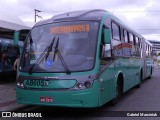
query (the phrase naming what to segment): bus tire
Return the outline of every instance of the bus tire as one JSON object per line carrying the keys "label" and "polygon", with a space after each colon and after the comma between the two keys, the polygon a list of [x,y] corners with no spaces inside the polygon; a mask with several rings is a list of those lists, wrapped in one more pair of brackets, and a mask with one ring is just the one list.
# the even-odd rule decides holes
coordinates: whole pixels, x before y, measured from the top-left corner
{"label": "bus tire", "polygon": [[151,79],[152,72],[152,68],[151,66],[150,73],[150,77],[149,75],[148,79]]}
{"label": "bus tire", "polygon": [[121,96],[123,92],[123,77],[121,74],[118,78],[116,86],[116,97],[115,98],[111,100],[111,105],[113,106],[117,104],[118,100]]}
{"label": "bus tire", "polygon": [[143,77],[143,74],[141,69],[139,79],[139,84],[135,86],[137,87],[135,88],[140,88],[141,86],[142,81]]}

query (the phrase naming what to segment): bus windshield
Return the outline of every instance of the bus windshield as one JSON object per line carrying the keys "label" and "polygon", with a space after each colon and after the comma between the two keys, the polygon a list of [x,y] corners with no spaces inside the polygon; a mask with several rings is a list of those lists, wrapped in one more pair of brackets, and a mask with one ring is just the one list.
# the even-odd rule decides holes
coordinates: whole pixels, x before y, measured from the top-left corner
{"label": "bus windshield", "polygon": [[[29,34],[25,44],[21,59],[20,70],[26,72],[30,70],[33,65],[35,65],[31,72],[65,72],[66,70],[63,64],[63,62],[65,63],[68,68],[69,71],[72,72],[81,71],[85,71],[93,69],[95,61],[96,47],[98,35],[99,22],[85,21],[73,21],[71,22],[54,23],[46,24],[34,27]],[[57,49],[60,55],[56,52],[56,48]],[[36,60],[39,59],[41,60]]]}

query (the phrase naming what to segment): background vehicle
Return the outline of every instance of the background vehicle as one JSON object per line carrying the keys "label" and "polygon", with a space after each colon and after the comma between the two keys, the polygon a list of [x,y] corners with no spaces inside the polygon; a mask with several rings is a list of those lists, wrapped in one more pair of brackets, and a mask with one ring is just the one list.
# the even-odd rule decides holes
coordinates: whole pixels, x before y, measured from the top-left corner
{"label": "background vehicle", "polygon": [[20,29],[22,30],[15,31],[14,36],[14,44],[18,46],[19,46],[20,52],[21,54],[23,47],[26,37],[28,34],[30,30],[31,29]]}
{"label": "background vehicle", "polygon": [[110,101],[114,104],[121,95],[132,87],[136,86],[140,87],[142,80],[152,75],[150,74],[146,73],[146,64],[145,39],[140,35],[128,27],[121,21],[112,14],[103,10],[92,10],[88,11],[79,11],[66,13],[55,16],[48,20],[37,23],[32,29],[26,40],[22,54],[17,83],[16,95],[17,103],[26,104],[59,106],[74,107],[96,107],[101,106]]}
{"label": "background vehicle", "polygon": [[2,74],[10,72],[11,72],[15,71],[13,69],[13,65],[15,61],[18,56],[19,54],[20,56],[20,52],[23,46],[24,40],[26,36],[27,35],[29,30],[25,30],[25,33],[24,30],[20,30],[18,31],[12,31],[0,32],[1,36],[0,34],[0,73]]}

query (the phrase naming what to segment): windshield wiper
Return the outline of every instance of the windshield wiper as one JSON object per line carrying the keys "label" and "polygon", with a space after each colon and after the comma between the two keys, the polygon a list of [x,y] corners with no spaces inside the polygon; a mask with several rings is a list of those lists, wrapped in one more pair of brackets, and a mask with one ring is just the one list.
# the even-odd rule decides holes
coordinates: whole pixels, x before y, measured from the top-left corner
{"label": "windshield wiper", "polygon": [[[46,47],[46,48],[38,58],[30,68],[28,71],[29,74],[32,74],[32,72],[35,67],[39,62],[39,64],[45,59],[43,58],[47,59],[49,55],[49,54],[52,50],[52,47],[54,43],[55,39],[55,36],[52,41],[48,47]],[[44,53],[47,52],[46,54]]]}
{"label": "windshield wiper", "polygon": [[61,54],[61,53],[58,48],[59,42],[59,38],[58,36],[57,42],[54,48],[55,50],[53,57],[53,62],[55,59],[55,57],[57,53],[59,57],[61,62],[62,62],[62,66],[63,65],[65,70],[67,74],[71,74],[71,73],[63,58]]}

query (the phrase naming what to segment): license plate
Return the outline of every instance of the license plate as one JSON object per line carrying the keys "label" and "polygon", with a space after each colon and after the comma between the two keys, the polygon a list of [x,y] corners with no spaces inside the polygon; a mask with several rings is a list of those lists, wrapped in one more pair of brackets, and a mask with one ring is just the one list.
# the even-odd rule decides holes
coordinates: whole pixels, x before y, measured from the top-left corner
{"label": "license plate", "polygon": [[53,98],[51,97],[46,97],[42,96],[44,97],[40,97],[40,102],[53,102]]}

